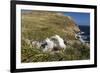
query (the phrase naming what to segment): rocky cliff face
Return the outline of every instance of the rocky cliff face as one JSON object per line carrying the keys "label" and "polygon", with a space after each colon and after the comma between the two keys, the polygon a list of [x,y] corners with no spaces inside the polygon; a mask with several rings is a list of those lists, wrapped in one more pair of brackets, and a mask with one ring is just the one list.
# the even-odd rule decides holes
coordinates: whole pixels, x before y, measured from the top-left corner
{"label": "rocky cliff face", "polygon": [[25,13],[22,13],[22,37],[23,37],[31,39],[41,40],[47,37],[49,37],[55,34],[57,34],[66,39],[66,38],[70,40],[76,39],[75,38],[75,33],[79,32],[80,30],[76,23],[75,24],[74,19],[69,16],[65,16],[61,13],[53,12],[37,11],[30,11],[32,12],[27,13],[29,12]]}

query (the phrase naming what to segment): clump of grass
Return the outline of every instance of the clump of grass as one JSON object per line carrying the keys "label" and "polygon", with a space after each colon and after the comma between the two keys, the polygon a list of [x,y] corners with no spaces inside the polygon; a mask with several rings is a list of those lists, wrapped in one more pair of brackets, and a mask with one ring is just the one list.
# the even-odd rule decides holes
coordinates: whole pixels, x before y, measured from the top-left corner
{"label": "clump of grass", "polygon": [[21,53],[21,61],[24,62],[43,62],[58,61],[63,61],[78,60],[83,60],[91,58],[90,57],[90,51],[89,47],[85,46],[87,45],[82,44],[78,44],[74,43],[72,47],[71,45],[70,47],[65,49],[65,50],[62,51],[62,50],[57,53],[53,53],[52,55],[52,52],[45,52],[45,53],[41,50],[43,49],[39,49],[35,47],[30,47],[26,42],[26,47],[25,44],[23,48],[22,46]]}

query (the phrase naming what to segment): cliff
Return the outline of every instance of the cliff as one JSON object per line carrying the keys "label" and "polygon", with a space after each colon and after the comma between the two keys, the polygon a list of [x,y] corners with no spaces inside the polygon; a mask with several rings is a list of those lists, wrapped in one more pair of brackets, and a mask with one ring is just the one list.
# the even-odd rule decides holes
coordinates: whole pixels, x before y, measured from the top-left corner
{"label": "cliff", "polygon": [[74,21],[74,19],[73,19],[69,16],[65,16],[61,13],[53,12],[48,12],[36,11],[32,11],[28,13],[22,13],[22,37],[23,37],[35,40],[42,40],[46,38],[47,37],[53,36],[53,35],[57,34],[62,37],[66,39],[72,40],[76,38],[74,37],[75,33],[80,31],[80,30]]}

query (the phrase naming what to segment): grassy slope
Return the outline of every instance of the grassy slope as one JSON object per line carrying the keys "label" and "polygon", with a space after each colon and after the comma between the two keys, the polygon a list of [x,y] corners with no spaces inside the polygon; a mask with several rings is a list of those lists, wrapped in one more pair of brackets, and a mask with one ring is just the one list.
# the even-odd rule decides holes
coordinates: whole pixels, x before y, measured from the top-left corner
{"label": "grassy slope", "polygon": [[[51,54],[47,52],[48,53],[43,53],[41,50],[37,49],[34,47],[30,47],[30,45],[26,44],[28,43],[24,41],[26,40],[22,40],[21,57],[22,62],[38,62],[51,61],[68,60],[74,60],[89,59],[89,47],[86,46],[82,44],[78,44],[77,41],[74,36],[75,34],[75,32],[79,32],[80,31],[78,27],[76,25],[72,19],[70,19],[70,17],[65,16],[59,13],[51,12],[33,12],[26,14],[22,14],[22,26],[21,24],[22,28],[22,38],[33,40],[39,40],[39,41],[51,36],[55,35],[56,34],[60,35],[63,39],[66,39],[70,41],[71,39],[72,44],[67,45],[67,47],[65,51],[60,51],[60,53],[55,54]],[[75,41],[73,44],[73,40]]]}

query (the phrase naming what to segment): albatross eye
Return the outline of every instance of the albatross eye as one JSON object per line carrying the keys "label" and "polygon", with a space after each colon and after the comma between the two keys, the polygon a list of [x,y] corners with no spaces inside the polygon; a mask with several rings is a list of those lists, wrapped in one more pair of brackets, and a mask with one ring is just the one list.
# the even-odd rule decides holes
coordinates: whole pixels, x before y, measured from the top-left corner
{"label": "albatross eye", "polygon": [[41,47],[45,48],[46,45],[48,45],[46,41],[45,43],[43,43],[42,42]]}

